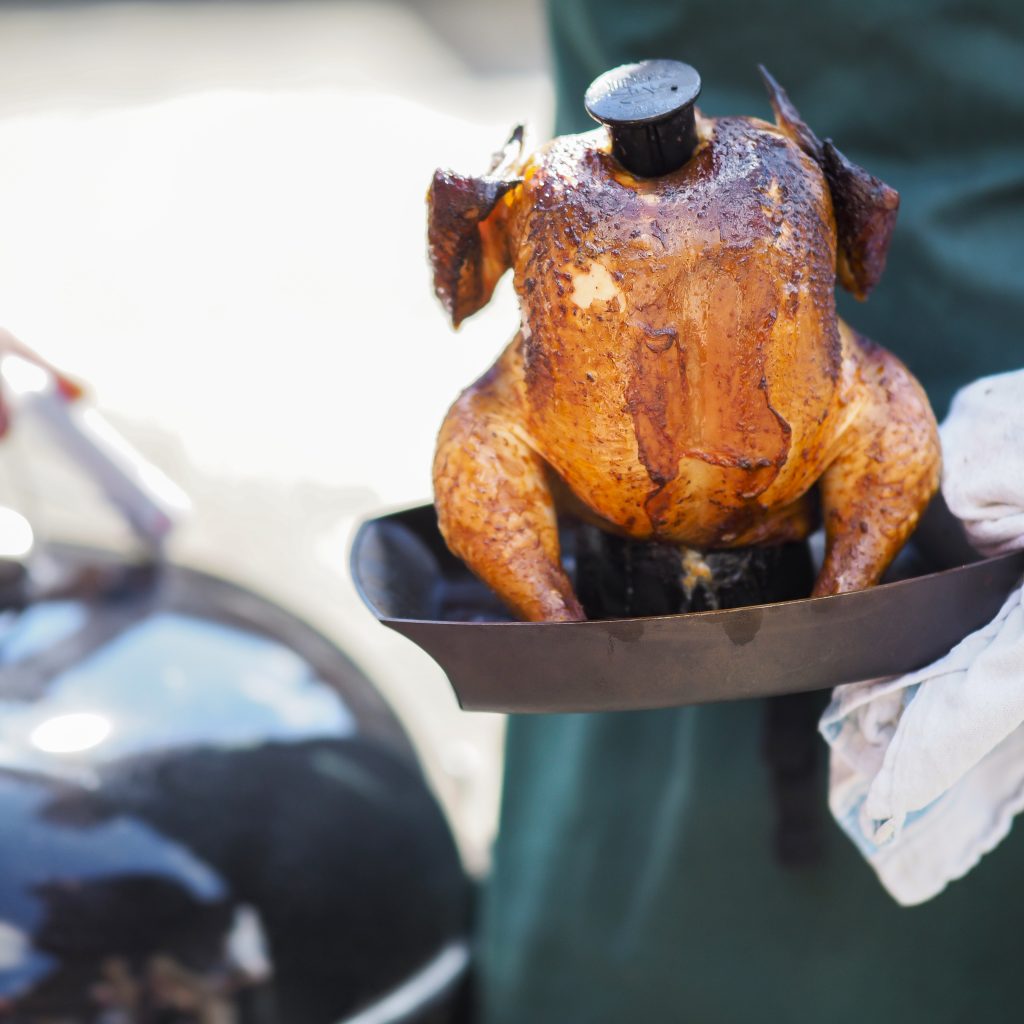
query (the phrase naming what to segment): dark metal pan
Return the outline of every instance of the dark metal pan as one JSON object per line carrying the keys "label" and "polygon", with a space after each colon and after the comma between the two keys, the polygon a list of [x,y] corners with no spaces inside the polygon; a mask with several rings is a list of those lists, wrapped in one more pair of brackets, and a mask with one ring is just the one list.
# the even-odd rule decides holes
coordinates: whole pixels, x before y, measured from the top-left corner
{"label": "dark metal pan", "polygon": [[427,651],[445,671],[463,709],[510,712],[572,712],[644,709],[759,697],[819,689],[878,676],[900,674],[930,663],[993,617],[1024,572],[1024,551],[930,573],[919,559],[904,560],[922,574],[855,593],[725,610],[641,618],[550,624],[513,622],[494,596],[444,547],[432,506],[423,506],[369,520],[360,527],[352,551],[352,571],[362,598],[380,620]]}

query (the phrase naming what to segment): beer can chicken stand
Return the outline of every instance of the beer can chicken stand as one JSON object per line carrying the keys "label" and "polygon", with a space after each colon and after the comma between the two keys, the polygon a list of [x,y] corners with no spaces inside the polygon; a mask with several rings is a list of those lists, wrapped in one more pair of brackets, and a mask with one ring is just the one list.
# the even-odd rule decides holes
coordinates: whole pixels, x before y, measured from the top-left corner
{"label": "beer can chicken stand", "polygon": [[574,621],[586,616],[560,558],[557,519],[569,513],[627,541],[653,541],[679,548],[681,571],[700,571],[700,552],[776,546],[804,539],[823,521],[827,548],[812,594],[822,596],[867,588],[877,582],[911,532],[938,484],[940,453],[936,424],[923,390],[899,360],[837,317],[835,282],[864,299],[882,274],[899,195],[813,134],[775,79],[762,69],[776,123],[749,117],[704,118],[694,106],[701,82],[693,68],[673,61],[651,61],[610,71],[590,86],[586,107],[603,126],[587,134],[559,137],[531,153],[518,127],[486,175],[475,177],[439,170],[429,190],[429,237],[435,289],[455,325],[485,305],[500,277],[511,267],[521,310],[519,331],[491,369],[456,400],[441,428],[433,470],[439,527],[450,549],[520,617],[532,621]]}

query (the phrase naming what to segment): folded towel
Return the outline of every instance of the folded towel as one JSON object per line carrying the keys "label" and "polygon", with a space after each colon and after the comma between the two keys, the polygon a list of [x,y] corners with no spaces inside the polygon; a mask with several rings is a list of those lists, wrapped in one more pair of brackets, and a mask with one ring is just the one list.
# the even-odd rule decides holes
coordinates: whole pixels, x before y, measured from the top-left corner
{"label": "folded towel", "polygon": [[[831,748],[830,808],[836,819],[864,855],[894,899],[907,906],[936,896],[949,882],[964,875],[1008,834],[1013,817],[1024,808],[1024,585],[1012,593],[992,622],[970,635],[939,661],[910,675],[837,687],[820,727]],[[959,392],[941,429],[944,461],[942,490],[948,506],[963,522],[972,545],[988,555],[1024,548],[1024,370],[980,380]]]}

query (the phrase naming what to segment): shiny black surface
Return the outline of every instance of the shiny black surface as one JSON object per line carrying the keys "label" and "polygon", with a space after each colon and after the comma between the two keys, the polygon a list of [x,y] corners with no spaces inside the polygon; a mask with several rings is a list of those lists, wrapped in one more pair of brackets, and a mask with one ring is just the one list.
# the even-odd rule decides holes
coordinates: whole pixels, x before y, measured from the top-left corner
{"label": "shiny black surface", "polygon": [[[107,564],[58,596],[0,616],[0,1021],[43,1022],[334,1022],[380,1002],[465,938],[468,888],[449,831],[398,722],[365,677],[331,643],[277,607],[225,582],[179,569],[131,574]],[[432,973],[436,991],[419,985],[420,1008],[408,1020],[443,1020],[457,980]],[[60,561],[87,566],[92,556],[68,550]]]}
{"label": "shiny black surface", "polygon": [[670,173],[686,163],[697,146],[694,104],[701,91],[701,77],[692,66],[674,60],[648,60],[615,68],[603,74],[590,85],[585,96],[585,107],[589,115],[609,128],[614,156],[627,170],[641,177],[655,177]]}
{"label": "shiny black surface", "polygon": [[[971,632],[991,620],[1024,572],[1024,551],[934,572],[935,560],[923,557],[924,547],[907,549],[898,564],[904,579],[859,592],[724,610],[570,623],[514,623],[490,591],[448,552],[439,534],[433,507],[426,506],[369,520],[360,528],[352,553],[352,571],[364,600],[384,624],[407,636],[433,656],[447,674],[461,705],[467,709],[518,712],[558,712],[641,709],[793,693],[914,670],[940,657]],[[561,540],[568,570],[574,575],[579,527],[565,523]]]}

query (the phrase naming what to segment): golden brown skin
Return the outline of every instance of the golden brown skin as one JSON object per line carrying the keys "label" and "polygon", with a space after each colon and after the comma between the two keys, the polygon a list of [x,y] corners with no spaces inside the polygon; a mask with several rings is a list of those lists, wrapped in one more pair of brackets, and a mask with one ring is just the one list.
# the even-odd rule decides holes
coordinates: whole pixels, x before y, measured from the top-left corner
{"label": "golden brown skin", "polygon": [[[938,484],[939,449],[935,422],[923,391],[899,361],[840,322],[833,301],[838,266],[847,268],[852,291],[866,293],[882,271],[896,193],[846,161],[835,176],[821,169],[832,158],[806,127],[778,89],[778,127],[752,118],[698,119],[701,146],[684,167],[664,178],[635,180],[611,156],[605,130],[555,140],[528,159],[513,145],[498,158],[490,175],[474,180],[439,171],[431,191],[431,249],[438,292],[456,323],[485,304],[502,272],[511,265],[522,310],[522,328],[493,368],[454,403],[441,430],[433,471],[439,524],[449,546],[524,619],[566,621],[584,617],[559,560],[556,513],[570,503],[621,534],[705,549],[779,543],[807,536],[824,514],[827,556],[813,592],[820,596],[875,584],[908,535]],[[833,192],[847,213],[838,233]]]}

